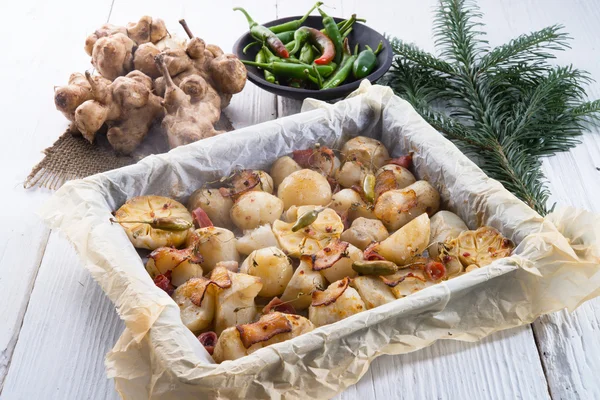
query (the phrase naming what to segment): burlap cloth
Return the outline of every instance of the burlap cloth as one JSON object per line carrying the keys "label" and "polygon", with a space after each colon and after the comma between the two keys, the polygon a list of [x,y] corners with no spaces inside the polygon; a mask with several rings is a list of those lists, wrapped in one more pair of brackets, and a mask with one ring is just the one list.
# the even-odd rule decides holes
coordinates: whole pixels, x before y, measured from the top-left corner
{"label": "burlap cloth", "polygon": [[[34,167],[24,183],[25,188],[43,187],[52,190],[58,189],[68,180],[83,178],[92,175],[132,164],[149,155],[169,152],[169,147],[164,134],[159,124],[155,124],[139,147],[130,156],[118,155],[109,144],[104,132],[99,132],[94,143],[90,143],[80,135],[74,135],[68,130],[64,132],[52,146],[44,150],[44,158]],[[223,110],[220,120],[215,126],[217,130],[231,131],[235,128]]]}

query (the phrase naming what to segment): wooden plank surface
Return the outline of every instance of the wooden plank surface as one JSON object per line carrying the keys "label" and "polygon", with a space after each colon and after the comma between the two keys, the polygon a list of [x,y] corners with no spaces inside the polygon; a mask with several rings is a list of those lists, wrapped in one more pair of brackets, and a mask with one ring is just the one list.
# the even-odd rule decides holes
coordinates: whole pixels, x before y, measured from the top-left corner
{"label": "wooden plank surface", "polygon": [[[50,398],[63,399],[118,398],[111,381],[105,379],[103,357],[121,332],[122,325],[109,302],[78,261],[65,240],[43,228],[31,211],[47,197],[46,191],[23,191],[19,185],[40,155],[39,151],[51,144],[67,123],[53,108],[50,91],[42,95],[39,88],[63,83],[72,71],[87,69],[89,60],[81,48],[84,36],[107,19],[112,6],[111,22],[123,24],[144,14],[161,16],[172,30],[182,33],[175,21],[184,16],[196,35],[229,51],[235,39],[245,31],[245,19],[229,10],[235,5],[246,6],[257,20],[264,21],[283,16],[303,14],[314,1],[273,0],[268,2],[236,1],[211,2],[210,7],[200,1],[172,1],[167,5],[158,1],[130,2],[122,0],[96,2],[93,7],[68,0],[56,2],[8,3],[0,5],[3,15],[16,15],[0,28],[5,38],[19,30],[31,46],[25,49],[18,41],[7,42],[14,63],[0,67],[6,76],[17,77],[6,82],[13,96],[2,98],[2,109],[15,117],[1,160],[4,172],[0,182],[8,193],[3,214],[8,223],[2,231],[0,291],[5,307],[0,309],[0,336],[0,375],[1,397],[8,399]],[[600,366],[600,300],[586,303],[572,315],[563,312],[542,318],[533,325],[498,333],[477,344],[443,341],[422,351],[400,356],[383,356],[376,360],[361,381],[337,397],[345,399],[376,398],[445,398],[452,399],[523,398],[600,398],[600,385],[594,374]],[[600,64],[595,42],[599,36],[600,3],[581,0],[572,2],[533,0],[480,0],[492,46],[515,36],[560,21],[575,38],[573,49],[558,59],[563,62],[572,62],[600,79]],[[544,163],[554,193],[553,200],[600,212],[596,199],[600,193],[600,136],[586,134],[583,145]],[[368,19],[368,24],[433,51],[431,32],[434,0],[404,2],[341,0],[328,2],[328,13],[346,16],[355,12]],[[276,97],[249,84],[241,95],[236,95],[227,113],[236,128],[299,112],[300,102]],[[600,86],[593,84],[589,94],[600,98]]]}
{"label": "wooden plank surface", "polygon": [[83,70],[88,67],[88,60],[79,56],[83,51],[81,38],[85,37],[91,26],[102,25],[108,17],[111,0],[99,0],[95,5],[100,12],[89,12],[88,6],[76,1],[63,1],[60,8],[50,2],[38,0],[29,2],[0,2],[0,14],[6,17],[6,23],[0,25],[0,35],[5,39],[1,66],[4,95],[0,98],[3,120],[2,135],[3,143],[0,149],[0,185],[2,189],[0,243],[0,294],[2,301],[0,312],[0,389],[3,383],[18,337],[36,276],[48,239],[49,231],[33,212],[49,194],[42,191],[24,191],[23,183],[31,168],[42,158],[41,151],[52,144],[66,126],[64,117],[53,109],[53,86],[67,81],[70,73],[76,69]]}

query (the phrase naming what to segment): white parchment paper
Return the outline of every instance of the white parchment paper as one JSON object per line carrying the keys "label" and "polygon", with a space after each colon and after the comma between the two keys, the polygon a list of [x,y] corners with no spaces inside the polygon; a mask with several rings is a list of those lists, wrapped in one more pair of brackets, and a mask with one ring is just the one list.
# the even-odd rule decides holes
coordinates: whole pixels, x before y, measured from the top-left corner
{"label": "white parchment paper", "polygon": [[[303,113],[235,131],[143,159],[139,164],[65,184],[40,211],[49,225],[65,234],[81,257],[84,264],[115,305],[127,328],[106,359],[107,375],[115,379],[117,389],[124,399],[271,398],[329,398],[359,380],[377,355],[413,352],[441,339],[476,341],[495,331],[529,323],[540,315],[567,307],[571,311],[584,301],[600,294],[600,216],[566,207],[544,219],[480,170],[453,145],[432,128],[406,102],[393,95],[390,89],[365,83],[348,99],[331,105],[313,100],[304,101]],[[168,196],[183,201],[197,188],[238,168],[267,169],[276,158],[318,142],[336,148],[356,134],[380,138],[395,157],[412,151],[417,177],[429,180],[441,193],[444,207],[459,214],[471,228],[490,224],[518,244],[513,256],[497,261],[487,267],[303,335],[292,340],[264,348],[244,358],[217,365],[181,321],[177,305],[154,284],[121,227],[109,223],[110,214],[131,197],[151,194]]]}

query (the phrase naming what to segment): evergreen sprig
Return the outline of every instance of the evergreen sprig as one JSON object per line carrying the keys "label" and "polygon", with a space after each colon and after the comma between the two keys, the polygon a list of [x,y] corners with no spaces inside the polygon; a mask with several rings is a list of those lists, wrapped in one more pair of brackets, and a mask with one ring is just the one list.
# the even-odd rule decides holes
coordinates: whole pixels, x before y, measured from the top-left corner
{"label": "evergreen sprig", "polygon": [[395,58],[391,69],[384,80],[395,92],[409,101],[432,126],[457,143],[465,153],[473,157],[487,174],[501,182],[505,187],[541,214],[545,214],[549,193],[541,167],[541,158],[575,147],[588,122],[595,122],[600,113],[600,100],[587,102],[584,86],[591,80],[587,73],[569,66],[560,68],[549,63],[555,56],[553,52],[569,48],[569,37],[560,25],[554,25],[532,33],[522,35],[492,50],[484,38],[482,16],[475,2],[468,0],[440,0],[434,23],[435,42],[440,51],[440,58],[395,38],[390,41]]}

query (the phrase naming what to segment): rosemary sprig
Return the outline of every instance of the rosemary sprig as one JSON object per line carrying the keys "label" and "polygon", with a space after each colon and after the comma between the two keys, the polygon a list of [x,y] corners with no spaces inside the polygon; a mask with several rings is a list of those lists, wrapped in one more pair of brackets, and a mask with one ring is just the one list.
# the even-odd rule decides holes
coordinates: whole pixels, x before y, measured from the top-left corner
{"label": "rosemary sprig", "polygon": [[587,122],[595,122],[600,112],[600,100],[587,102],[584,86],[591,80],[586,72],[571,67],[555,67],[548,62],[556,57],[553,52],[567,49],[569,37],[558,24],[521,36],[490,50],[483,31],[482,15],[475,2],[467,0],[439,0],[434,25],[434,33],[441,58],[394,38],[391,42],[395,57],[392,68],[384,80],[396,93],[409,101],[432,126],[457,143],[466,154],[472,156],[489,176],[498,180],[509,190],[541,214],[545,214],[549,193],[541,167],[541,158],[576,146]]}

